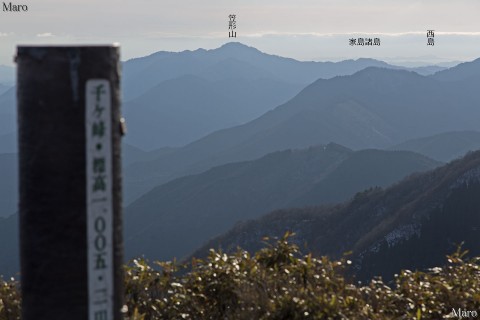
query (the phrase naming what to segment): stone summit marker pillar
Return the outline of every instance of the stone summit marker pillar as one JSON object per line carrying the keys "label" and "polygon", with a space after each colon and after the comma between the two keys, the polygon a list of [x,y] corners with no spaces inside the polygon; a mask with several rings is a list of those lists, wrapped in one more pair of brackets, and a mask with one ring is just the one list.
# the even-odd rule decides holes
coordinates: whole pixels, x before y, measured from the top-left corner
{"label": "stone summit marker pillar", "polygon": [[18,46],[17,51],[17,89],[19,136],[20,202],[20,235],[22,320],[60,319],[79,320],[111,320],[122,319],[123,291],[123,263],[120,143],[121,139],[119,46]]}

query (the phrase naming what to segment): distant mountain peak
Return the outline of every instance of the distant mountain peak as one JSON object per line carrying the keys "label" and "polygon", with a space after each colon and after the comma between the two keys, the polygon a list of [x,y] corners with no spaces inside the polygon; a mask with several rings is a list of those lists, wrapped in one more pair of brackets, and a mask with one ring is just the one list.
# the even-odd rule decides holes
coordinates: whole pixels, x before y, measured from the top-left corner
{"label": "distant mountain peak", "polygon": [[370,58],[357,58],[359,59],[354,59],[354,61],[365,61],[369,62],[373,61],[378,62],[382,62],[382,63],[384,62],[376,59]]}
{"label": "distant mountain peak", "polygon": [[259,53],[264,54],[259,50],[254,47],[249,46],[241,43],[239,42],[227,42],[218,48],[210,50],[208,51],[219,51],[223,52],[227,51],[227,52],[232,50],[246,52]]}
{"label": "distant mountain peak", "polygon": [[372,65],[372,67],[386,67],[391,68],[396,66],[394,66],[389,64],[381,60],[379,60],[371,58],[358,58],[356,59],[349,59],[337,62],[335,63],[343,63],[348,62],[355,63],[359,63],[367,65]]}
{"label": "distant mountain peak", "polygon": [[218,48],[227,47],[233,47],[237,46],[242,47],[247,47],[252,48],[248,46],[237,41],[230,41],[232,42],[227,42],[225,43],[221,46]]}
{"label": "distant mountain peak", "polygon": [[204,52],[208,50],[201,48],[199,48],[194,51],[199,52]]}
{"label": "distant mountain peak", "polygon": [[360,77],[365,76],[371,77],[370,76],[380,77],[385,76],[392,77],[411,77],[422,78],[423,76],[413,71],[401,69],[396,69],[388,67],[378,66],[369,66],[357,72],[352,76],[356,76]]}

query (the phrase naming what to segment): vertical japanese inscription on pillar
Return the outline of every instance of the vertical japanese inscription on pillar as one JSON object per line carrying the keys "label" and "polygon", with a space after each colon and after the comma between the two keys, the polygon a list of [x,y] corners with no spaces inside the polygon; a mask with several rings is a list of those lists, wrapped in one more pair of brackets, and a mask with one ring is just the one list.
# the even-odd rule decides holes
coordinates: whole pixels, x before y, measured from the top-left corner
{"label": "vertical japanese inscription on pillar", "polygon": [[113,223],[112,200],[112,178],[111,113],[111,97],[110,84],[107,80],[99,79],[87,80],[86,87],[86,119],[86,154],[87,222],[88,285],[89,295],[89,320],[113,320]]}

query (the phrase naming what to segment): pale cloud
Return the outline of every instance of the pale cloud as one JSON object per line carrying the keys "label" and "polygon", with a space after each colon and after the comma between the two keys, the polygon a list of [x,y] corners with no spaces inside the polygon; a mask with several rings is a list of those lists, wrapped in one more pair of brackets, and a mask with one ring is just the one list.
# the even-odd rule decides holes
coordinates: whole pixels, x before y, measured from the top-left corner
{"label": "pale cloud", "polygon": [[43,38],[54,37],[54,35],[52,33],[48,32],[46,33],[37,34],[36,37]]}
{"label": "pale cloud", "polygon": [[[390,37],[398,37],[409,36],[413,35],[418,36],[418,35],[423,36],[426,34],[427,30],[423,31],[397,32],[360,32],[338,33],[328,33],[306,32],[283,32],[269,31],[253,33],[248,33],[241,35],[244,37],[248,37],[255,38],[273,36],[281,36],[300,37],[304,36],[321,37],[351,36],[364,35],[374,35]],[[436,35],[463,36],[473,36],[477,37],[480,36],[480,32],[457,32],[435,31]],[[224,34],[219,34],[223,37],[224,37]]]}

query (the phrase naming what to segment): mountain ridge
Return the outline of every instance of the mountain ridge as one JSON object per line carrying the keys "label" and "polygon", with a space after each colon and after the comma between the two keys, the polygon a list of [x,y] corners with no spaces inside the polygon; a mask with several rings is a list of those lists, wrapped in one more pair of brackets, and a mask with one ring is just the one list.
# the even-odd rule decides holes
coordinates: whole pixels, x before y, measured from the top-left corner
{"label": "mountain ridge", "polygon": [[[380,66],[398,69],[418,70],[419,72],[428,73],[427,69],[401,67],[378,60],[367,58],[351,59],[338,62],[302,61],[273,54],[265,53],[257,49],[238,42],[229,42],[217,48],[207,50],[203,49],[191,50],[186,50],[179,52],[160,51],[146,56],[128,60],[123,63],[126,77],[125,94],[126,100],[132,99],[161,81],[177,77],[181,74],[198,74],[210,66],[227,58],[234,58],[239,61],[246,62],[258,69],[262,69],[274,75],[276,80],[280,80],[290,83],[306,85],[320,78],[329,78],[341,74],[351,74],[368,66]],[[143,84],[138,81],[140,72]]]}
{"label": "mountain ridge", "polygon": [[[292,206],[299,203],[303,205],[335,202],[344,200],[367,187],[378,185],[386,186],[413,172],[431,169],[440,164],[421,155],[402,151],[397,152],[376,150],[353,151],[340,145],[332,143],[324,146],[317,146],[304,149],[273,152],[255,160],[225,164],[210,169],[200,174],[182,177],[156,187],[138,199],[126,208],[125,223],[126,255],[131,256],[140,253],[156,259],[170,259],[174,256],[181,257],[193,251],[198,244],[217,234],[222,230],[226,230],[240,220],[256,217],[273,209]],[[168,248],[154,248],[151,243],[162,243],[169,241]],[[364,174],[375,171],[374,175]],[[328,185],[328,193],[323,190]]]}
{"label": "mountain ridge", "polygon": [[447,131],[464,130],[474,130],[478,128],[479,109],[474,107],[480,103],[476,93],[480,84],[480,78],[472,83],[469,79],[453,82],[444,82],[408,71],[377,68],[371,67],[349,76],[338,76],[328,80],[319,79],[306,87],[298,94],[288,101],[269,111],[254,120],[238,126],[214,132],[179,149],[173,153],[149,163],[143,163],[142,168],[132,165],[126,169],[127,180],[143,183],[145,191],[153,186],[183,175],[197,173],[216,165],[237,161],[250,160],[276,150],[307,147],[313,145],[335,142],[353,149],[378,148],[386,148],[410,139],[437,134]]}
{"label": "mountain ridge", "polygon": [[394,273],[402,269],[420,269],[432,266],[447,253],[456,249],[454,245],[466,240],[465,248],[470,249],[473,255],[480,253],[480,243],[478,235],[480,228],[480,201],[476,195],[480,190],[480,150],[431,171],[412,175],[384,190],[375,188],[360,192],[351,200],[339,205],[327,207],[314,207],[275,211],[258,219],[242,223],[221,236],[211,241],[195,252],[193,256],[200,257],[204,256],[206,248],[220,248],[227,252],[233,250],[238,246],[252,251],[261,246],[261,236],[280,237],[288,230],[296,234],[294,242],[302,246],[307,242],[307,249],[317,255],[328,255],[332,257],[339,257],[345,252],[353,250],[351,258],[354,262],[355,273],[362,281],[374,275],[380,275],[387,279],[392,279]]}

